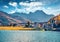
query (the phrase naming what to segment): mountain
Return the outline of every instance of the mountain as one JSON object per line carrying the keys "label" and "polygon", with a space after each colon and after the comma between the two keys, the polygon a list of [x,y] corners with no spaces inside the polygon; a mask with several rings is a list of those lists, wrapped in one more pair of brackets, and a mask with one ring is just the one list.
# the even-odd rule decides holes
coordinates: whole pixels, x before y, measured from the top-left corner
{"label": "mountain", "polygon": [[26,23],[27,21],[31,21],[23,16],[21,16],[22,14],[20,16],[20,13],[15,13],[13,14],[9,14],[12,18],[22,21],[22,23]]}
{"label": "mountain", "polygon": [[48,15],[44,12],[41,10],[40,12],[39,10],[33,13],[31,11],[29,14],[23,13],[17,13],[17,12],[13,14],[8,14],[4,12],[0,11],[0,25],[7,25],[13,23],[17,23],[15,24],[22,23],[26,23],[27,21],[38,22],[46,22],[51,18],[55,16],[51,15]]}
{"label": "mountain", "polygon": [[16,16],[20,17],[16,19],[20,19],[21,17],[25,17],[24,18],[29,20],[33,22],[46,22],[51,18],[55,16],[53,15],[48,15],[44,12],[41,10],[37,10],[37,11],[33,13],[31,11],[29,14],[23,13],[17,13],[17,12],[11,15],[11,16],[16,17]]}
{"label": "mountain", "polygon": [[12,23],[21,23],[22,21],[12,18],[10,15],[4,12],[0,11],[0,25],[8,25]]}

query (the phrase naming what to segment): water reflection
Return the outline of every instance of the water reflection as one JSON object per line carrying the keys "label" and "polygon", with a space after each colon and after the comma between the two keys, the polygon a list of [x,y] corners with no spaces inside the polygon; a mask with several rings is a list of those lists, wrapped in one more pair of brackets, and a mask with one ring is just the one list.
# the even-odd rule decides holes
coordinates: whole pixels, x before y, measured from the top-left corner
{"label": "water reflection", "polygon": [[47,31],[44,32],[40,31],[2,31],[1,29],[0,34],[0,42],[60,42],[60,32]]}

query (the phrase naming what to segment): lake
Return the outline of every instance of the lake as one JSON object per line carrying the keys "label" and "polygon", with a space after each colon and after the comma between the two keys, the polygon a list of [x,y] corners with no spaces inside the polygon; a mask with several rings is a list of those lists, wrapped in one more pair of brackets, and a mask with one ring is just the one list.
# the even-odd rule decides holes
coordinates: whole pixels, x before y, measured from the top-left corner
{"label": "lake", "polygon": [[8,30],[0,30],[0,42],[60,42],[60,32],[54,31],[22,31],[16,30],[18,31]]}

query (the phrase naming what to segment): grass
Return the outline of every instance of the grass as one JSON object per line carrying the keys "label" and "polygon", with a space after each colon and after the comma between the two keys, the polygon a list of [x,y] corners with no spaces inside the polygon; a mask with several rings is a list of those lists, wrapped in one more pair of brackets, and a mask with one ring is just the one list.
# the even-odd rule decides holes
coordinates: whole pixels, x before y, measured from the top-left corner
{"label": "grass", "polygon": [[26,28],[28,27],[24,28],[23,26],[0,26],[0,30],[36,30],[33,28]]}

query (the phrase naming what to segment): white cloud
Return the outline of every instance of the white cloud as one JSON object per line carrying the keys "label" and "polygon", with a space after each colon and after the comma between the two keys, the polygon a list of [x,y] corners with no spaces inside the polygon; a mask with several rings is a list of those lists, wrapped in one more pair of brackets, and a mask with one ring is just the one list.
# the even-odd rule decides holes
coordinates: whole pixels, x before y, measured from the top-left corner
{"label": "white cloud", "polygon": [[10,8],[6,5],[2,7],[6,8]]}
{"label": "white cloud", "polygon": [[58,15],[60,12],[59,13],[60,9],[56,9],[49,7],[48,8],[44,8],[43,11],[48,14]]}
{"label": "white cloud", "polygon": [[9,2],[9,5],[13,6],[17,6],[17,3],[15,2]]}
{"label": "white cloud", "polygon": [[23,13],[27,13],[25,9],[22,9],[16,8],[16,12]]}
{"label": "white cloud", "polygon": [[[29,3],[25,2],[20,2],[19,5],[22,6],[23,6],[23,8],[19,8],[21,9],[17,8],[17,3],[15,2],[11,3],[10,1],[9,5],[14,6],[16,6],[15,9],[9,12],[10,13],[12,14],[16,12],[23,13],[27,13],[27,14],[31,12],[35,12],[36,10],[40,10],[42,5],[44,5],[40,2],[33,2]],[[24,7],[25,5],[27,7]],[[14,5],[15,3],[16,5]]]}
{"label": "white cloud", "polygon": [[[55,9],[51,7],[49,7],[45,8],[45,4],[44,4],[41,2],[29,2],[31,3],[25,2],[21,2],[18,4],[24,8],[20,8],[20,10],[17,6],[17,3],[15,2],[11,2],[8,4],[15,7],[16,8],[8,13],[11,13],[12,14],[16,12],[23,13],[27,13],[27,14],[31,12],[34,12],[38,10],[42,10],[46,13],[48,14],[52,14],[56,15],[60,13],[60,11],[59,13],[60,9],[56,9],[55,7]],[[5,5],[5,7],[6,7],[6,6]]]}
{"label": "white cloud", "polygon": [[[40,10],[41,8],[44,4],[42,2],[30,2],[30,3],[27,3],[27,2],[20,2],[19,5],[24,7],[23,9],[24,9],[28,14],[29,12],[35,12],[36,10]],[[25,6],[25,7],[24,6]]]}
{"label": "white cloud", "polygon": [[16,12],[15,10],[12,10],[8,13],[11,14],[12,14]]}
{"label": "white cloud", "polygon": [[44,4],[41,2],[29,2],[31,3],[24,2],[20,2],[19,5],[28,6],[32,7],[33,6],[40,6]]}
{"label": "white cloud", "polygon": [[29,1],[38,2],[42,2],[47,5],[52,4],[54,4],[60,1],[60,0],[31,0]]}
{"label": "white cloud", "polygon": [[12,14],[16,12],[21,13],[28,13],[24,10],[26,9],[20,9],[16,7],[15,8],[15,9],[10,11],[9,14]]}

